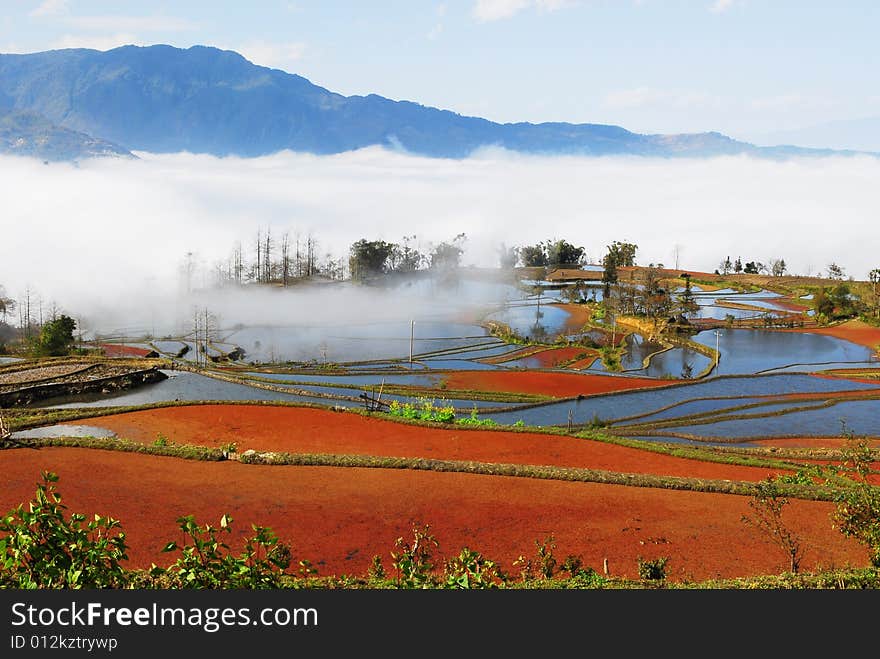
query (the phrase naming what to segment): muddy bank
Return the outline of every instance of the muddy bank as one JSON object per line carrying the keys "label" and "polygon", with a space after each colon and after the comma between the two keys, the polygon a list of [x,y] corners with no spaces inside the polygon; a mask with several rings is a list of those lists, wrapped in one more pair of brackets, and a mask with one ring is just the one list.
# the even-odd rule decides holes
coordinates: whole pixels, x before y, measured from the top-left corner
{"label": "muddy bank", "polygon": [[157,368],[129,370],[107,376],[102,369],[82,369],[97,377],[93,377],[57,382],[50,382],[0,391],[0,407],[27,406],[50,398],[77,395],[88,393],[110,393],[115,391],[133,388],[167,379],[168,376]]}

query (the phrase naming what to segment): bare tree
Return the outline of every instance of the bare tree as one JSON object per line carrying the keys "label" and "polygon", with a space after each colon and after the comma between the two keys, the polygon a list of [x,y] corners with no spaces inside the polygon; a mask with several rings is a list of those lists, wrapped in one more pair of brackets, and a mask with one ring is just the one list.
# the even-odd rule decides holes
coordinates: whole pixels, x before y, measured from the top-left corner
{"label": "bare tree", "polygon": [[315,275],[316,263],[317,241],[310,232],[307,238],[307,269],[306,276],[311,277],[314,273]]}
{"label": "bare tree", "polygon": [[16,307],[16,303],[14,299],[6,296],[6,292],[3,286],[0,284],[0,315],[2,315],[3,323],[6,323],[8,314],[13,313]]}
{"label": "bare tree", "polygon": [[742,515],[742,521],[748,525],[754,528],[772,542],[784,550],[788,558],[791,572],[797,574],[804,555],[804,546],[799,536],[785,524],[782,518],[783,509],[789,504],[788,499],[781,494],[778,484],[773,479],[769,478],[756,484],[758,489],[749,502],[749,506],[753,512],[753,516]]}
{"label": "bare tree", "polygon": [[290,241],[289,232],[285,232],[282,237],[281,248],[281,264],[282,282],[283,286],[288,287],[290,270]]}
{"label": "bare tree", "polygon": [[262,279],[264,283],[270,283],[272,276],[272,263],[271,259],[273,242],[271,236],[271,228],[267,227],[264,246],[263,257],[264,270]]}
{"label": "bare tree", "polygon": [[242,283],[243,261],[242,247],[241,242],[237,241],[233,249],[232,264],[234,281],[240,286]]}

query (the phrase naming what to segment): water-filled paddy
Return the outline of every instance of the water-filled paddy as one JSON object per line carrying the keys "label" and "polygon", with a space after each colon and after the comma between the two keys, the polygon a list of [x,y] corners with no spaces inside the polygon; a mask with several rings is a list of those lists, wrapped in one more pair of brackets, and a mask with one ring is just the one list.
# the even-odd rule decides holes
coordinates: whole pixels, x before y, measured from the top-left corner
{"label": "water-filled paddy", "polygon": [[710,437],[724,437],[728,438],[743,437],[757,438],[762,437],[795,436],[831,437],[841,435],[843,427],[841,422],[845,422],[847,429],[858,435],[880,436],[880,400],[843,401],[822,409],[814,409],[774,416],[736,420],[720,421],[716,423],[684,426],[678,426],[668,431],[679,433]]}
{"label": "water-filled paddy", "polygon": [[[410,350],[411,324],[407,322],[368,323],[343,327],[313,326],[278,327],[274,326],[250,327],[225,334],[224,340],[242,347],[245,351],[244,361],[258,363],[296,361],[343,362],[377,360],[409,359]],[[474,345],[477,339],[488,340],[488,331],[478,325],[452,322],[422,321],[414,325],[413,354],[422,354]]]}
{"label": "water-filled paddy", "polygon": [[741,398],[713,398],[698,400],[691,400],[676,404],[670,408],[658,411],[624,422],[628,424],[639,424],[648,423],[707,413],[720,413],[740,406],[763,402],[767,402],[768,398],[758,397],[745,397]]}
{"label": "water-filled paddy", "polygon": [[244,375],[281,381],[301,383],[321,383],[343,385],[368,386],[373,385],[378,387],[383,381],[387,385],[402,385],[420,387],[436,387],[444,377],[440,374],[419,374],[407,375],[403,374],[343,375],[302,374],[250,372]]}
{"label": "water-filled paddy", "polygon": [[492,418],[501,423],[512,423],[521,417],[527,425],[545,426],[566,424],[570,409],[575,425],[592,422],[594,415],[603,420],[607,420],[631,416],[695,398],[774,395],[793,393],[836,392],[840,391],[880,389],[876,384],[798,374],[747,377],[729,377],[713,378],[685,385],[608,395],[590,396],[582,399],[552,403],[518,411],[515,418],[509,413],[492,414]]}
{"label": "water-filled paddy", "polygon": [[[716,375],[743,374],[756,373],[767,369],[795,364],[826,362],[870,361],[872,353],[871,349],[837,338],[818,334],[795,332],[780,332],[756,329],[719,329],[718,344],[721,356]],[[693,340],[714,349],[716,342],[715,330],[706,330],[695,335]]]}

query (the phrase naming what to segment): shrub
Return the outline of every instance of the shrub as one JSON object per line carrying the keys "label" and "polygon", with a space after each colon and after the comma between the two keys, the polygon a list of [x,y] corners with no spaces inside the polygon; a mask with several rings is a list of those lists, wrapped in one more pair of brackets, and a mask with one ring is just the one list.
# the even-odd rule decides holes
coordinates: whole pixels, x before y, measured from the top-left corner
{"label": "shrub", "polygon": [[445,579],[442,586],[447,589],[491,589],[503,586],[507,578],[495,562],[485,558],[480,553],[464,547],[457,556],[447,562],[445,568]]}
{"label": "shrub", "polygon": [[753,516],[742,515],[742,521],[754,528],[772,542],[782,548],[789,559],[789,565],[792,573],[797,574],[804,554],[804,548],[801,540],[797,534],[786,525],[782,518],[783,511],[790,501],[780,493],[777,479],[769,478],[757,484],[757,491],[749,502],[749,506],[753,512]]}
{"label": "shrub", "polygon": [[453,406],[444,406],[440,407],[436,406],[434,400],[430,400],[420,397],[418,405],[409,402],[401,403],[395,400],[389,404],[389,414],[409,419],[415,419],[445,423],[450,423],[454,421],[455,417],[455,411]]}
{"label": "shrub", "polygon": [[431,588],[433,584],[432,571],[434,566],[432,562],[434,550],[439,547],[439,543],[430,532],[430,527],[426,525],[421,528],[413,527],[413,542],[406,542],[402,536],[397,539],[395,545],[397,551],[391,553],[393,565],[397,572],[396,585],[400,588],[414,589],[425,588]]}
{"label": "shrub", "polygon": [[868,479],[871,465],[876,458],[867,441],[863,438],[858,438],[844,426],[844,434],[848,443],[844,451],[843,468],[855,471],[855,477],[851,477],[852,485],[844,488],[835,496],[836,510],[832,515],[833,524],[846,536],[854,538],[867,547],[872,566],[880,569],[880,488],[871,484]]}
{"label": "shrub", "polygon": [[469,416],[462,418],[456,420],[456,423],[460,425],[470,426],[493,427],[500,425],[490,418],[480,419],[478,416],[478,411],[475,405]]}
{"label": "shrub", "polygon": [[557,563],[554,553],[556,547],[554,535],[550,534],[541,542],[535,540],[538,568],[542,576],[547,579],[552,578],[556,571]]}
{"label": "shrub", "polygon": [[[221,516],[219,528],[208,524],[203,527],[196,524],[194,517],[190,515],[178,518],[178,524],[185,537],[183,546],[171,541],[163,548],[163,552],[180,551],[180,557],[166,569],[153,566],[150,573],[153,578],[164,581],[172,588],[204,588],[271,589],[280,587],[284,571],[290,566],[292,559],[290,547],[280,542],[270,528],[252,525],[255,535],[246,540],[243,552],[237,556],[230,554],[228,545],[218,539],[218,533],[230,533],[232,520],[228,515]],[[301,561],[299,565],[310,568],[307,561]]]}
{"label": "shrub", "polygon": [[127,586],[128,578],[120,562],[128,559],[124,533],[120,530],[113,535],[114,529],[121,529],[120,521],[96,514],[87,524],[85,514],[73,513],[67,519],[61,495],[54,488],[59,476],[51,472],[42,472],[43,482],[37,485],[36,498],[26,506],[22,504],[0,518],[0,547],[0,586],[26,589],[43,588],[118,588]]}
{"label": "shrub", "polygon": [[660,581],[666,579],[666,566],[668,562],[668,557],[661,557],[651,560],[638,557],[638,574],[641,579],[651,581]]}

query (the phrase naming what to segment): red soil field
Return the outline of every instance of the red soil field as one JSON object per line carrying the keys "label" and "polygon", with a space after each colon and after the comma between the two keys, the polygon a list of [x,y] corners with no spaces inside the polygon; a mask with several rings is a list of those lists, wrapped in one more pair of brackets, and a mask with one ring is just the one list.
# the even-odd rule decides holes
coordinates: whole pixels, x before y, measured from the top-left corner
{"label": "red soil field", "polygon": [[579,360],[568,365],[567,368],[573,370],[583,370],[587,369],[599,358],[598,354],[592,354],[592,355],[584,359]]}
{"label": "red soil field", "polygon": [[[46,448],[0,451],[3,485],[0,489],[0,511],[31,500],[41,469],[59,473],[58,490],[71,511],[109,515],[120,519],[130,547],[129,567],[169,564],[177,555],[159,553],[168,540],[182,540],[175,521],[179,515],[194,514],[198,522],[217,524],[223,512],[233,517],[232,550],[238,552],[251,523],[270,527],[294,549],[295,560],[310,559],[322,574],[364,574],[373,555],[380,555],[393,576],[389,554],[397,537],[408,537],[413,524],[430,524],[446,558],[468,545],[509,568],[518,555],[535,556],[535,541],[554,533],[559,560],[570,554],[582,554],[586,565],[599,569],[607,556],[611,574],[636,578],[638,558],[669,557],[668,574],[673,581],[779,573],[789,567],[784,553],[744,525],[740,516],[750,513],[747,497],[730,495],[467,474],[324,467],[259,466],[228,462],[212,463],[90,449]],[[785,513],[788,524],[798,532],[808,549],[802,569],[868,565],[865,550],[830,527],[831,503],[793,501]]]}
{"label": "red soil field", "polygon": [[[550,348],[535,352],[522,354],[522,357],[527,357],[531,359],[535,359],[539,364],[538,368],[551,368],[576,358],[582,354],[594,352],[588,348],[576,346],[565,346],[567,347]],[[509,358],[504,361],[511,361]]]}
{"label": "red soil field", "polygon": [[389,456],[501,463],[578,467],[620,472],[714,479],[757,481],[779,471],[686,459],[597,441],[535,433],[429,428],[369,418],[356,414],[307,408],[236,405],[201,405],[148,410],[88,419],[70,424],[86,424],[111,429],[120,437],[149,444],[161,433],[175,443],[218,447],[235,441],[239,452],[251,449],[263,451]]}
{"label": "red soil field", "polygon": [[585,305],[568,303],[564,304],[554,304],[566,311],[568,315],[564,329],[566,333],[576,333],[581,331],[586,323],[590,321],[592,314],[591,308]]}
{"label": "red soil field", "polygon": [[841,324],[829,327],[786,330],[780,331],[799,331],[830,336],[850,341],[854,343],[874,349],[876,352],[880,343],[880,328],[869,325],[859,320],[851,320]]}
{"label": "red soil field", "polygon": [[587,374],[549,373],[521,371],[490,371],[463,371],[447,374],[444,381],[448,389],[496,392],[507,392],[541,394],[560,397],[570,397],[649,387],[668,386],[670,382],[655,379],[643,378],[621,377]]}
{"label": "red soil field", "polygon": [[[841,448],[846,445],[846,441],[843,437],[820,438],[807,437],[809,438],[771,438],[759,440],[752,440],[748,443],[757,445],[770,447],[805,448]],[[874,448],[880,448],[880,439],[876,439],[866,438],[869,445]]]}

